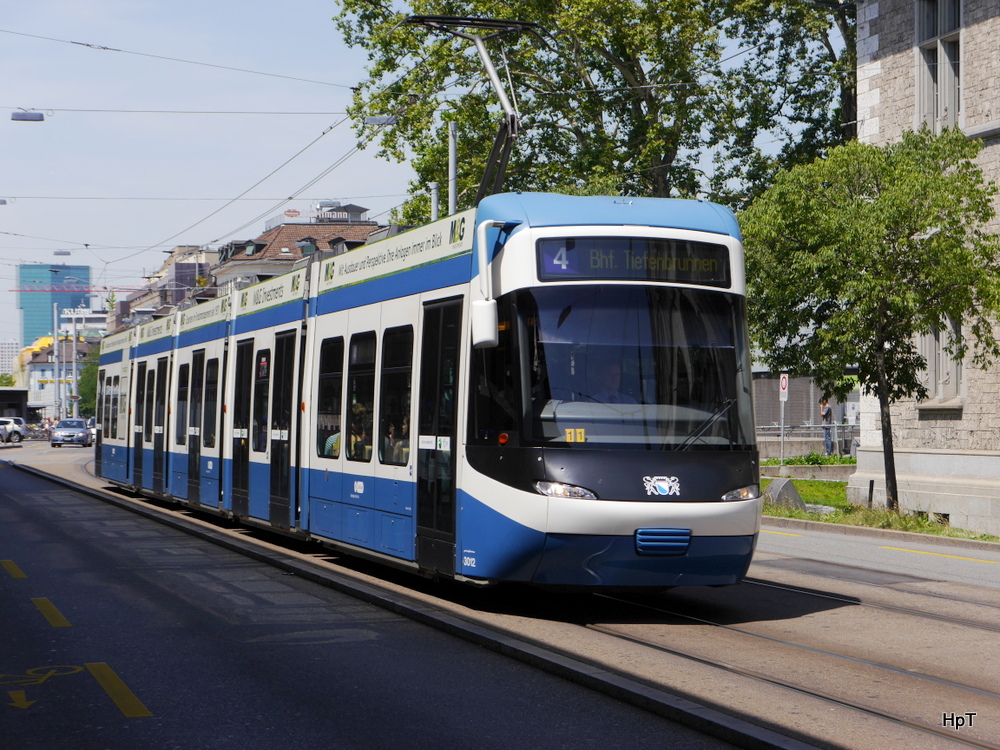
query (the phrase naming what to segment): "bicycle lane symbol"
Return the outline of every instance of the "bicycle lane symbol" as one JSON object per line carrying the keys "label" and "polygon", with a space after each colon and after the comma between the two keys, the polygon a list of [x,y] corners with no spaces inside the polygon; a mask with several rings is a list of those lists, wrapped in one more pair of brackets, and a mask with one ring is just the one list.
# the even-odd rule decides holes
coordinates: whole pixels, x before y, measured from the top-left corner
{"label": "bicycle lane symbol", "polygon": [[[152,715],[142,703],[106,663],[88,663],[83,666],[63,665],[31,668],[22,675],[0,674],[0,686],[34,687],[40,685],[55,676],[63,676],[83,672],[85,667],[123,714],[128,718],[147,717]],[[7,690],[11,702],[7,704],[15,708],[26,709],[38,701],[27,699],[27,690]]]}
{"label": "bicycle lane symbol", "polygon": [[[66,675],[82,672],[83,667],[64,665],[62,666],[39,667],[26,670],[25,675],[0,675],[0,685],[34,686],[41,685],[53,676]],[[32,700],[28,702],[25,690],[8,690],[8,694],[11,699],[10,705],[16,708],[26,709],[38,701]]]}

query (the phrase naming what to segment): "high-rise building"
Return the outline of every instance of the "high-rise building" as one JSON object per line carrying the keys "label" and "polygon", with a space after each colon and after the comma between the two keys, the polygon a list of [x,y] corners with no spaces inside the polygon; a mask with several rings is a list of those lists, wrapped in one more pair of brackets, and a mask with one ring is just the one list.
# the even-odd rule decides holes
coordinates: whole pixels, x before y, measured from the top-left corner
{"label": "high-rise building", "polygon": [[14,359],[19,353],[21,348],[18,341],[14,339],[0,340],[0,374],[13,374],[14,370]]}
{"label": "high-rise building", "polygon": [[59,312],[67,308],[89,307],[88,302],[91,279],[91,267],[61,264],[22,264],[18,266],[18,307],[22,312],[20,346],[27,346],[41,336],[52,335],[54,326],[53,305],[58,305]]}

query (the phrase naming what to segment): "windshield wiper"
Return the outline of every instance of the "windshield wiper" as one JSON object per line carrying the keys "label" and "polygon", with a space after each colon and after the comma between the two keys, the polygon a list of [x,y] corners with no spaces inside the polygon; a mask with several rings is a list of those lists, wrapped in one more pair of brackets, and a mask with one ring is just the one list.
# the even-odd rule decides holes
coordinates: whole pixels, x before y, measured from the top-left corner
{"label": "windshield wiper", "polygon": [[688,436],[675,450],[686,450],[691,443],[700,437],[737,402],[735,398],[730,398],[723,401],[712,414],[700,425],[693,431]]}

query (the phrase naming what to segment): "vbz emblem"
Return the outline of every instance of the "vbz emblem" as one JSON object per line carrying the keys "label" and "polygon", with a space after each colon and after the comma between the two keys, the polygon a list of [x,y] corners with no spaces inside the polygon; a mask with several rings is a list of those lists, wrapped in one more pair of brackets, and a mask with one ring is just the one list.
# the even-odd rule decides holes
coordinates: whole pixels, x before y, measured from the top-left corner
{"label": "vbz emblem", "polygon": [[680,485],[677,477],[655,476],[653,477],[647,476],[643,478],[647,495],[657,495],[664,496],[675,495],[680,496]]}

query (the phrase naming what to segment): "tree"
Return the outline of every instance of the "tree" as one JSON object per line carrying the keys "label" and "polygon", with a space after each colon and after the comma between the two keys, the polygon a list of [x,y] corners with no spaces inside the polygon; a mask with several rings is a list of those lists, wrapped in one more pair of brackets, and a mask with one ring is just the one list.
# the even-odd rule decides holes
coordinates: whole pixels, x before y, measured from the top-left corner
{"label": "tree", "polygon": [[[782,11],[779,17],[787,32],[774,41],[770,5],[760,0],[641,0],[613,5],[600,0],[414,0],[410,4],[414,14],[509,18],[540,24],[540,34],[500,35],[486,42],[522,117],[523,128],[510,164],[505,189],[589,191],[592,176],[626,194],[654,196],[693,196],[708,189],[703,170],[714,152],[720,164],[757,155],[756,139],[766,132],[781,141],[798,141],[804,132],[812,138],[804,151],[763,158],[745,170],[721,171],[716,185],[721,196],[737,199],[739,185],[752,172],[762,181],[788,159],[813,158],[820,134],[838,128],[820,123],[833,112],[830,70],[818,77],[815,69],[824,63],[815,54],[833,28],[829,8],[800,0],[794,13]],[[405,17],[391,0],[342,0],[336,20],[347,43],[367,49],[371,63],[356,92],[352,112],[361,123],[365,116],[391,115],[394,124],[358,127],[362,140],[378,138],[384,157],[400,161],[408,157],[418,177],[411,185],[412,196],[422,196],[429,182],[447,183],[447,122],[456,122],[459,130],[458,182],[461,208],[471,203],[501,116],[483,67],[468,41],[399,22]],[[739,67],[723,61],[723,50],[738,47],[743,32],[751,49]],[[429,211],[426,196],[410,202],[402,218],[409,222],[425,220]],[[746,96],[755,87],[754,102],[732,104],[734,90]],[[806,96],[808,107],[788,104]],[[849,27],[853,18],[841,13]]]}
{"label": "tree", "polygon": [[722,26],[727,37],[737,41],[746,54],[733,55],[737,59],[723,73],[719,89],[739,94],[720,97],[720,115],[713,126],[720,145],[716,150],[712,184],[716,199],[742,209],[771,184],[778,170],[811,161],[831,149],[857,138],[856,88],[856,2],[852,0],[803,0],[777,3],[772,0],[731,0]]}
{"label": "tree", "polygon": [[11,387],[15,386],[15,382],[13,376],[9,374],[5,373],[0,375],[0,387]]}
{"label": "tree", "polygon": [[90,417],[96,414],[97,383],[99,366],[100,346],[93,347],[84,360],[77,379],[78,394],[81,398],[78,408],[80,415],[84,417]]}
{"label": "tree", "polygon": [[861,387],[879,398],[888,508],[898,509],[890,405],[901,398],[927,396],[919,377],[927,363],[919,352],[914,338],[934,331],[945,332],[946,350],[956,360],[970,357],[973,364],[985,367],[1000,354],[990,317],[1000,311],[1000,244],[983,226],[995,215],[991,203],[996,190],[972,161],[982,146],[956,129],[935,136],[926,129],[905,133],[901,141],[882,147],[853,142],[832,150],[827,157],[779,174],[774,184],[740,216],[747,246],[748,302],[752,337],[764,361],[772,368],[813,377],[827,395],[845,396],[853,384],[843,375],[848,367],[856,366]]}

